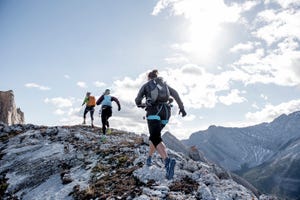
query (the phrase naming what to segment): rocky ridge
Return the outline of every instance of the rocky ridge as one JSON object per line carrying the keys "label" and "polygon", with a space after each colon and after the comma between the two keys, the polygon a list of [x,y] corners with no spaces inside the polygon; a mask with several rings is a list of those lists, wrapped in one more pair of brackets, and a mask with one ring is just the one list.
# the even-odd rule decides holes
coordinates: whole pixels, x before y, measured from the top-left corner
{"label": "rocky ridge", "polygon": [[0,199],[78,199],[132,199],[139,200],[162,199],[195,199],[210,200],[217,199],[221,200],[246,199],[277,199],[273,197],[264,195],[256,196],[248,189],[237,183],[229,176],[224,176],[224,171],[215,165],[199,161],[194,161],[182,153],[168,150],[169,155],[177,160],[174,180],[166,180],[165,175],[164,164],[156,153],[153,158],[153,166],[147,167],[144,163],[149,148],[144,136],[113,129],[111,134],[107,135],[105,140],[99,133],[101,129],[84,126],[66,126],[56,127],[38,126],[29,124],[8,126],[0,123]]}
{"label": "rocky ridge", "polygon": [[20,108],[17,108],[15,103],[13,91],[11,90],[7,91],[0,91],[0,121],[9,125],[16,124],[24,124],[24,114],[21,110]]}

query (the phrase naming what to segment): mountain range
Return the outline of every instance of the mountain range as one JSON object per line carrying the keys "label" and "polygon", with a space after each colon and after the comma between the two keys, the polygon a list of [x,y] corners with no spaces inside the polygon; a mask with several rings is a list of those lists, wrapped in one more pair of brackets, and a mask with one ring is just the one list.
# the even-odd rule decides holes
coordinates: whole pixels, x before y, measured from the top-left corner
{"label": "mountain range", "polygon": [[181,141],[188,146],[196,146],[198,150],[204,154],[208,160],[215,162],[225,169],[232,171],[242,176],[259,189],[264,192],[275,194],[284,198],[293,199],[300,199],[300,110],[287,115],[283,114],[269,123],[263,123],[253,126],[241,128],[235,128],[216,126],[210,126],[207,130],[195,132],[186,140]]}

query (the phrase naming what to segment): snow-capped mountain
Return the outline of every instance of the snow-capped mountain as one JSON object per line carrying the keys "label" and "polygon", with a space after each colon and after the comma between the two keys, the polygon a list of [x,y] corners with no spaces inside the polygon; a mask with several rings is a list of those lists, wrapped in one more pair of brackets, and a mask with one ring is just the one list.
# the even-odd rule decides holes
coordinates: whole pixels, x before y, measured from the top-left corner
{"label": "snow-capped mountain", "polygon": [[[300,110],[288,115],[284,114],[269,123],[264,123],[253,126],[241,128],[231,128],[211,126],[206,130],[193,133],[188,140],[182,142],[189,146],[194,144],[210,160],[229,170],[238,172],[240,174],[244,174],[247,180],[255,184],[255,186],[268,192],[274,192],[280,194],[284,193],[293,196],[295,194],[299,195],[300,187],[300,177],[299,173],[300,165]],[[277,188],[272,188],[276,186]]]}
{"label": "snow-capped mountain", "polygon": [[144,137],[136,134],[113,129],[111,133],[104,138],[99,134],[100,128],[93,128],[85,126],[69,126],[53,127],[28,125],[18,125],[8,126],[0,123],[0,199],[22,199],[27,200],[54,199],[58,200],[63,199],[129,199],[139,200],[162,199],[200,199],[204,200],[223,199],[238,199],[269,200],[277,198],[264,195],[256,195],[245,187],[237,183],[220,168],[216,165],[191,159],[187,156],[169,149],[168,152],[171,157],[176,159],[174,179],[166,180],[164,165],[158,154],[154,154],[151,167],[144,165],[149,147]]}

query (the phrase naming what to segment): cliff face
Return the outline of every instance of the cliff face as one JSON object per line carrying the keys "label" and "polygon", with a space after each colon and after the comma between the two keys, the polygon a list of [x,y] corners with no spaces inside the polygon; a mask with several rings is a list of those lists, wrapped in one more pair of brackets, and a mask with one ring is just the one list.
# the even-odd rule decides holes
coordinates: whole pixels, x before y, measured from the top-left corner
{"label": "cliff face", "polygon": [[2,122],[9,125],[16,124],[24,124],[24,113],[19,109],[21,108],[17,108],[15,103],[13,91],[11,90],[7,91],[0,91],[0,122]]}

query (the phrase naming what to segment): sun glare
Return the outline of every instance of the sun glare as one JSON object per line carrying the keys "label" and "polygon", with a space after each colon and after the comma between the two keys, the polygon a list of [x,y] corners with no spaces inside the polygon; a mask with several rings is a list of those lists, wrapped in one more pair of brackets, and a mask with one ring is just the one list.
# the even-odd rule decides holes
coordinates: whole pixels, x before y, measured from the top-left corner
{"label": "sun glare", "polygon": [[208,61],[214,57],[214,53],[216,48],[220,48],[218,41],[220,36],[221,28],[222,23],[235,21],[238,19],[238,15],[239,11],[234,7],[228,7],[222,2],[218,0],[205,1],[205,3],[202,1],[196,1],[190,0],[188,5],[180,5],[183,13],[185,13],[185,17],[189,22],[189,27],[186,31],[186,43],[182,45],[182,49],[188,53],[192,58],[198,61]]}
{"label": "sun glare", "polygon": [[190,50],[191,55],[197,59],[203,60],[203,61],[207,60],[212,56],[213,50],[214,48],[218,48],[214,43],[216,40],[218,33],[218,26],[215,25],[210,23],[209,21],[201,20],[202,21],[192,22],[188,31],[188,42]]}

